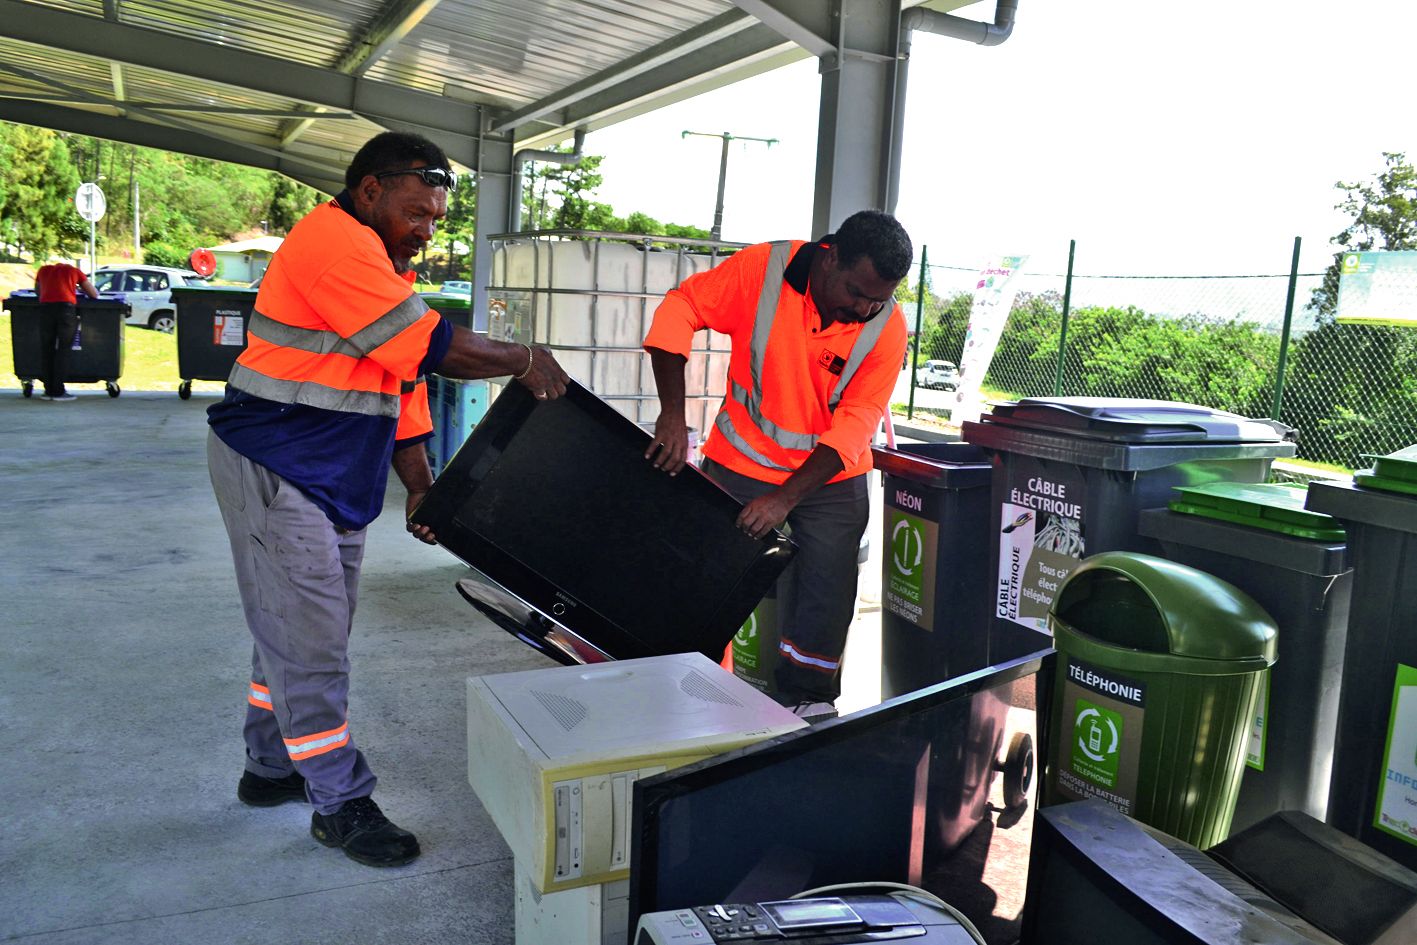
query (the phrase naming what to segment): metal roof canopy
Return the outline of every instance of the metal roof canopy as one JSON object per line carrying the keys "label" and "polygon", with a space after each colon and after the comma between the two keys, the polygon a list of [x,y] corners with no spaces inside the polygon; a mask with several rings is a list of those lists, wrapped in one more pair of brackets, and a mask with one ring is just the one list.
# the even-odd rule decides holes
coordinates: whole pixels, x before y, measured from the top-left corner
{"label": "metal roof canopy", "polygon": [[[896,81],[902,9],[923,5],[914,0],[306,0],[0,0],[0,119],[275,170],[331,194],[341,189],[344,169],[363,142],[383,128],[419,132],[440,143],[452,160],[476,173],[479,190],[479,242],[505,220],[516,151],[547,146],[809,56],[820,59],[823,84],[813,231],[825,232],[856,208],[890,208],[894,195],[887,179],[899,160]],[[950,11],[974,0],[929,0],[927,8]]]}

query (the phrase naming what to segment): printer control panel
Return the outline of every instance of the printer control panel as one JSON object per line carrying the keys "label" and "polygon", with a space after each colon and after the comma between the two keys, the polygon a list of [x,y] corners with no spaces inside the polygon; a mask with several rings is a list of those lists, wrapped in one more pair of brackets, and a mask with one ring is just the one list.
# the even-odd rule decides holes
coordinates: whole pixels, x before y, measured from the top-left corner
{"label": "printer control panel", "polygon": [[713,943],[779,943],[783,945],[848,945],[858,943],[909,940],[923,945],[965,943],[973,945],[973,941],[954,921],[936,916],[923,917],[896,896],[873,895],[844,898],[829,897],[753,903],[719,904],[642,915],[633,945],[709,945]]}

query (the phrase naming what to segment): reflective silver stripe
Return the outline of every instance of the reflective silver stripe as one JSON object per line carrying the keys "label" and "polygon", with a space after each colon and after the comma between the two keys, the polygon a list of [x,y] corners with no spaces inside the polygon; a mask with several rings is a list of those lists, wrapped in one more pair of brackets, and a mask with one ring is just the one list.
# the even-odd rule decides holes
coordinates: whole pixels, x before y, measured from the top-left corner
{"label": "reflective silver stripe", "polygon": [[[783,281],[791,252],[791,242],[779,241],[771,244],[771,249],[756,311],[750,351],[750,368],[753,385],[753,398],[755,402],[760,401],[762,370]],[[748,406],[751,414],[757,414],[755,406]]]}
{"label": "reflective silver stripe", "polygon": [[231,386],[255,396],[280,403],[307,405],[324,409],[375,416],[382,416],[396,419],[399,415],[399,396],[376,392],[341,390],[312,382],[293,381],[269,377],[237,362],[233,367],[228,382]]}
{"label": "reflective silver stripe", "polygon": [[829,399],[828,407],[833,413],[840,400],[843,392],[865,358],[874,348],[882,334],[890,318],[894,316],[895,304],[892,299],[889,312],[884,309],[864,325],[854,342],[852,351]]}
{"label": "reflective silver stripe", "polygon": [[265,341],[279,346],[317,354],[335,353],[359,358],[366,354],[349,341],[330,331],[302,328],[280,322],[258,311],[254,310],[248,327],[250,333]]}
{"label": "reflective silver stripe", "polygon": [[736,430],[726,409],[721,409],[716,418],[715,425],[730,443],[749,459],[764,467],[792,472],[790,468],[783,466],[764,456],[751,446]]}
{"label": "reflective silver stripe", "polygon": [[253,311],[248,330],[261,339],[280,346],[318,354],[335,353],[359,358],[383,344],[420,319],[430,308],[417,296],[411,296],[347,339],[332,331],[305,328],[288,325],[258,311]]}
{"label": "reflective silver stripe", "polygon": [[795,432],[777,425],[754,409],[750,401],[750,396],[739,384],[731,383],[731,396],[747,409],[760,431],[770,439],[784,448],[810,451],[816,447],[819,437],[815,435]]}
{"label": "reflective silver stripe", "polygon": [[420,296],[413,293],[361,330],[350,336],[349,341],[361,350],[367,352],[376,349],[422,318],[430,309]]}

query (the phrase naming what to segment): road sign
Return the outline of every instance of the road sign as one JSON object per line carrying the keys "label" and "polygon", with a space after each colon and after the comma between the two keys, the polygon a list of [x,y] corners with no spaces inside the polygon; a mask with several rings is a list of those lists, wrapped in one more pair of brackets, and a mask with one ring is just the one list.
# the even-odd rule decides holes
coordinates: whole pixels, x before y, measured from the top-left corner
{"label": "road sign", "polygon": [[94,223],[104,216],[106,209],[106,200],[103,193],[96,183],[82,183],[78,189],[74,199],[75,205],[81,217],[88,222]]}

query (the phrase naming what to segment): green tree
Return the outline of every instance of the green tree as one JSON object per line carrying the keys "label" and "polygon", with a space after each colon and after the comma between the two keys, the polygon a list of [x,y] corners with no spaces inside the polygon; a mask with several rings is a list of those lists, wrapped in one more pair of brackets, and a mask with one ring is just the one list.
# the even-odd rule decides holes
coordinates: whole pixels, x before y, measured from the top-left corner
{"label": "green tree", "polygon": [[0,192],[5,196],[0,212],[0,239],[41,260],[54,253],[73,255],[79,251],[88,226],[79,219],[73,204],[73,196],[80,182],[64,139],[53,131],[21,125],[2,125],[0,129],[5,141],[6,160],[0,163]]}
{"label": "green tree", "polygon": [[276,177],[273,186],[269,206],[265,217],[268,232],[282,235],[288,233],[291,227],[319,204],[324,197],[321,193],[308,186],[281,175]]}
{"label": "green tree", "polygon": [[1388,453],[1417,441],[1417,336],[1411,328],[1341,324],[1334,320],[1337,310],[1340,259],[1347,252],[1412,250],[1417,247],[1417,172],[1402,153],[1384,152],[1384,168],[1367,181],[1335,184],[1344,195],[1336,207],[1351,216],[1351,222],[1332,240],[1339,248],[1312,300],[1319,313],[1319,326],[1293,344],[1282,419],[1300,430],[1301,457],[1353,467],[1364,464],[1364,455]]}
{"label": "green tree", "polygon": [[1325,273],[1321,286],[1314,291],[1313,303],[1322,316],[1332,316],[1336,311],[1341,257],[1346,253],[1379,250],[1397,251],[1417,248],[1417,172],[1401,152],[1383,152],[1385,167],[1369,180],[1356,183],[1337,182],[1334,186],[1345,194],[1336,208],[1351,216],[1352,220],[1332,241],[1339,249]]}

